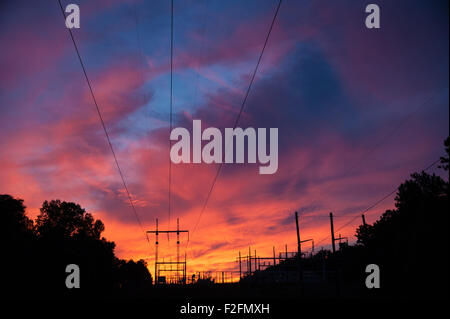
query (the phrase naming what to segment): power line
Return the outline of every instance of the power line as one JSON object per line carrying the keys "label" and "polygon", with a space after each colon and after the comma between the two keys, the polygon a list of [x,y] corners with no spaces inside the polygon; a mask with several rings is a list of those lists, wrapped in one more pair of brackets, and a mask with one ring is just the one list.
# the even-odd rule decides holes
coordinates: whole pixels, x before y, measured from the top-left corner
{"label": "power line", "polygon": [[[246,92],[237,117],[233,128],[234,130],[237,126],[243,111],[252,86],[258,69],[264,52],[268,42],[271,33],[282,2],[282,0],[279,1],[268,32],[265,41],[254,70],[248,87]],[[221,162],[218,168],[208,193],[204,204],[191,234],[191,238],[192,237],[197,228],[201,218],[206,208],[217,180],[220,174],[220,172],[223,166],[223,162]],[[186,249],[189,243],[188,240],[186,247]]]}
{"label": "power line", "polygon": [[[399,129],[401,127],[416,113],[426,105],[434,99],[441,90],[438,90],[427,99],[418,106],[415,110],[408,114],[408,116],[391,130],[391,131],[382,138],[380,142],[368,151],[361,159],[359,164],[356,163],[351,167],[347,171],[343,176],[346,176],[361,164],[363,160],[376,150],[387,138],[396,133]],[[397,188],[364,210],[362,214],[368,211],[376,206],[388,198],[396,192]],[[348,222],[335,231],[337,231],[349,225],[354,220],[361,215],[358,215]],[[435,165],[440,160],[437,160],[423,170],[425,171]],[[326,239],[330,236],[327,236],[318,242],[318,244]]]}
{"label": "power line", "polygon": [[358,218],[362,217],[360,216],[362,215],[356,215],[358,216],[354,216],[353,218],[343,225],[335,230],[337,233],[340,229],[341,230],[352,223],[352,222]]}
{"label": "power line", "polygon": [[135,0],[133,4],[133,15],[135,20],[136,30],[136,35],[139,53],[139,58],[141,66],[140,71],[142,80],[144,80],[144,77],[143,70],[145,66],[144,58],[143,53],[141,38],[139,30],[139,24],[138,15],[137,11],[136,0]]}
{"label": "power line", "polygon": [[[148,237],[143,227],[134,205],[129,191],[125,181],[124,176],[121,169],[115,153],[107,130],[96,99],[89,79],[83,62],[77,45],[75,41],[74,37],[70,28],[67,28],[69,32],[71,39],[73,43],[86,80],[88,86],[92,97],[100,120],[112,154],[124,187],[134,214],[139,225],[144,234],[148,243],[149,241]],[[58,0],[64,19],[66,19],[65,12],[60,0]]]}
{"label": "power line", "polygon": [[[172,145],[172,139],[171,141],[170,136],[172,129],[172,123],[173,101],[173,19],[173,0],[171,0],[171,19],[170,52],[170,119],[169,142],[169,174],[168,181],[169,185],[168,198],[168,229],[170,229],[171,207],[171,190],[172,168],[172,162],[170,158],[170,152]],[[167,238],[169,242],[169,233],[167,233]]]}
{"label": "power line", "polygon": [[411,119],[414,115],[426,105],[433,101],[438,95],[442,90],[437,90],[430,96],[424,101],[420,104],[401,121],[398,122],[391,131],[384,135],[378,143],[370,149],[361,157],[359,161],[349,168],[343,176],[347,176],[355,169],[362,165],[365,159],[374,152],[391,136],[397,133],[398,130],[405,125],[407,121]]}
{"label": "power line", "polygon": [[[398,187],[386,195],[369,206],[363,211],[360,213],[363,214],[367,212],[394,194],[398,189]],[[344,228],[349,225],[355,220],[361,216],[362,215],[357,215],[348,222],[343,225],[337,229],[336,228],[336,232]],[[421,171],[426,171],[440,162],[440,158],[429,165],[424,169]],[[318,244],[324,241],[329,238],[329,235],[317,242],[317,244]]]}
{"label": "power line", "polygon": [[[380,142],[370,149],[360,158],[359,163],[354,163],[354,165],[349,168],[341,177],[342,178],[348,176],[353,170],[361,165],[363,161],[379,147],[382,145],[387,138],[396,133],[399,129],[401,127],[421,109],[435,98],[442,90],[436,90],[431,96],[416,107],[412,112],[407,115],[407,117],[400,122],[388,133],[380,140]],[[363,213],[369,210],[377,205],[389,197],[396,192],[396,189],[384,197],[378,202],[373,205],[361,213]],[[435,165],[435,162],[425,169],[426,170]],[[359,215],[355,217],[355,219],[360,216]],[[349,223],[345,225],[346,227]]]}
{"label": "power line", "polygon": [[[382,198],[364,210],[362,213],[364,213],[370,210],[386,199],[388,198],[397,191],[397,188],[393,190],[393,191],[386,195]],[[440,162],[440,159],[435,161],[424,169],[422,170],[425,171],[426,171],[435,165],[439,162]]]}
{"label": "power line", "polygon": [[[204,56],[205,38],[207,19],[208,4],[211,2],[209,0],[205,0],[204,3],[204,8],[203,23],[201,31],[202,34],[201,39],[201,44],[199,45],[200,49],[199,51],[202,52],[201,56],[197,58],[197,67],[200,63],[200,62]],[[194,108],[195,110],[198,104],[198,92],[200,77],[199,72],[197,72],[196,77],[196,81],[194,94],[193,101]]]}
{"label": "power line", "polygon": [[[139,31],[139,22],[136,1],[138,0],[134,0],[133,7],[133,15],[135,20],[136,30],[136,36],[139,55],[139,63],[141,64],[140,71],[141,78],[142,84],[144,83],[146,78],[145,76],[144,69],[147,69],[147,64],[146,66],[143,50],[140,32]],[[147,128],[147,132],[150,131],[150,107],[147,107],[146,110],[147,122],[146,120]],[[146,102],[149,95],[147,91],[148,90],[144,90],[143,95],[144,99],[143,102]],[[147,139],[147,143],[149,143],[149,139]]]}

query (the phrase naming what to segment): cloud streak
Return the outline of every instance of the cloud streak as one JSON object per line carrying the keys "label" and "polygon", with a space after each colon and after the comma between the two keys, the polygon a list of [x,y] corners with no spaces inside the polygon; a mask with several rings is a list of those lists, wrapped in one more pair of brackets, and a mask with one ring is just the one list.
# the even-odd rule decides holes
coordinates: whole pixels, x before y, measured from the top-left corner
{"label": "cloud streak", "polygon": [[[192,236],[188,252],[189,268],[197,270],[218,270],[235,269],[237,252],[256,249],[259,254],[272,255],[272,245],[280,252],[286,243],[291,251],[296,247],[294,211],[300,212],[302,238],[319,240],[329,235],[328,213],[335,212],[337,229],[408,177],[409,173],[424,167],[441,155],[442,141],[448,133],[448,63],[448,17],[439,13],[445,2],[381,2],[386,12],[381,33],[369,33],[361,27],[362,2],[337,4],[323,1],[308,3],[287,2],[283,4],[239,125],[243,127],[279,127],[279,169],[275,175],[259,175],[255,166],[248,164],[225,165],[197,230]],[[47,4],[40,6],[30,19],[25,3],[8,4],[8,19],[3,19],[0,40],[9,44],[0,50],[0,110],[0,192],[22,197],[34,217],[43,201],[58,198],[77,202],[106,223],[106,238],[116,241],[118,256],[125,258],[144,258],[152,262],[154,248],[145,242],[131,210],[79,65],[57,9]],[[137,6],[145,66],[140,63],[132,4],[115,1],[93,2],[81,1],[83,27],[75,33],[102,113],[138,213],[146,229],[153,228],[156,217],[164,228],[167,224],[169,146],[168,103],[169,68],[167,35],[169,28],[166,2],[139,2]],[[221,128],[233,126],[269,24],[275,3],[266,2],[227,2],[190,6],[181,2],[176,6],[174,78],[174,125],[191,129],[192,119],[200,119],[204,128],[210,126]],[[217,165],[181,164],[172,166],[172,216],[180,218],[182,228],[193,229],[217,169]],[[386,208],[393,207],[390,199],[368,212],[367,221],[372,222]],[[360,220],[356,220],[340,231],[343,236],[352,236]],[[174,258],[172,241],[161,243],[167,258]],[[402,18],[404,5],[408,6],[411,19]],[[418,32],[408,31],[419,23]],[[198,19],[201,12],[207,15],[205,19]],[[432,95],[432,101],[420,107]]]}

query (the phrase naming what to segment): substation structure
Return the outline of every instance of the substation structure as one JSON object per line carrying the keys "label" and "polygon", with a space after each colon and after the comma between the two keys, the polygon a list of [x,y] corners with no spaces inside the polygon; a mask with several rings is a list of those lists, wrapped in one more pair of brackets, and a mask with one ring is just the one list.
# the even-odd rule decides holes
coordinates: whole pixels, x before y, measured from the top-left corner
{"label": "substation structure", "polygon": [[[155,276],[155,285],[162,284],[186,284],[186,277],[187,265],[186,252],[184,255],[184,260],[180,260],[180,234],[184,233],[188,233],[188,241],[189,239],[189,230],[180,230],[179,225],[179,218],[177,218],[177,230],[162,230],[158,229],[158,219],[156,219],[156,225],[155,230],[151,231],[147,231],[146,233],[155,234],[155,268],[154,272]],[[165,261],[163,257],[161,262],[158,255],[159,239],[159,235],[160,233],[169,235],[176,232],[177,237],[176,248],[177,250],[176,261],[171,261],[173,260]]]}

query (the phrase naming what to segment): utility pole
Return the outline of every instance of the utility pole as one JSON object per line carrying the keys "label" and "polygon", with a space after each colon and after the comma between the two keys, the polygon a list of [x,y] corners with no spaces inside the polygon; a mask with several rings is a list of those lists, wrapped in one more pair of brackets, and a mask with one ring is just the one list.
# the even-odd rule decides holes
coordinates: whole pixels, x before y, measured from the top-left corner
{"label": "utility pole", "polygon": [[157,272],[158,254],[158,244],[159,246],[158,237],[159,234],[158,229],[158,220],[156,217],[156,225],[155,238],[156,236],[155,243],[155,285],[157,284],[158,276]]}
{"label": "utility pole", "polygon": [[331,211],[330,214],[330,219],[331,233],[332,249],[334,255],[335,252],[335,239],[334,234],[333,219],[333,215]]}
{"label": "utility pole", "polygon": [[[176,275],[176,279],[178,283],[179,279],[179,251],[180,245],[179,234],[179,218],[177,218],[177,233],[176,231],[177,237],[177,261],[176,268],[177,268]],[[169,236],[169,232],[167,235]]]}
{"label": "utility pole", "polygon": [[363,226],[366,226],[365,216],[366,215],[362,214],[362,218]]}
{"label": "utility pole", "polygon": [[303,280],[302,276],[301,261],[301,244],[299,228],[298,216],[298,212],[295,212],[296,226],[297,239],[298,247],[297,257],[298,259],[298,268],[300,285],[302,286],[302,282]]}
{"label": "utility pole", "polygon": [[275,248],[273,245],[273,257],[274,267],[276,264],[276,259],[275,252]]}
{"label": "utility pole", "polygon": [[242,271],[241,264],[241,253],[239,250],[239,276],[240,280],[242,277],[241,275]]}
{"label": "utility pole", "polygon": [[301,257],[301,243],[299,230],[298,213],[296,212],[295,211],[296,227],[297,238],[298,248],[298,255],[300,259]]}
{"label": "utility pole", "polygon": [[251,275],[251,249],[249,245],[249,249],[248,262],[249,275]]}

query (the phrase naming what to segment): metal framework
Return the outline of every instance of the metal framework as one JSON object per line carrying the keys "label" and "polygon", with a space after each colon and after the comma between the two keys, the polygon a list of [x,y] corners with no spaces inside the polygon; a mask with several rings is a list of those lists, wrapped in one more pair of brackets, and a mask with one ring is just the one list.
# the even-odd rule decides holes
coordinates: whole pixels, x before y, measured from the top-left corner
{"label": "metal framework", "polygon": [[[147,233],[155,234],[155,284],[173,283],[180,284],[186,284],[186,253],[184,257],[184,261],[180,261],[180,233],[187,233],[189,241],[189,230],[179,230],[179,218],[177,218],[177,230],[158,230],[158,219],[156,219],[156,227],[154,231],[147,231]],[[165,233],[169,235],[171,233],[177,233],[177,258],[176,262],[168,261],[158,261],[159,233]],[[169,280],[166,280],[166,276],[161,275],[169,272]]]}
{"label": "metal framework", "polygon": [[[239,262],[239,276],[240,280],[243,276],[250,276],[258,271],[264,270],[296,256],[297,252],[288,252],[286,244],[284,252],[279,252],[278,256],[276,256],[275,247],[273,247],[273,257],[264,257],[258,256],[255,249],[253,256],[251,253],[251,249],[249,246],[249,255],[242,256],[239,250],[239,255],[236,259],[237,262]],[[243,261],[246,265],[246,271],[243,271]]]}
{"label": "metal framework", "polygon": [[340,233],[339,236],[339,237],[334,239],[335,241],[339,241],[339,249],[341,249],[342,243],[341,241],[344,240],[346,240],[346,244],[348,245],[348,237],[342,237]]}
{"label": "metal framework", "polygon": [[300,243],[303,243],[311,241],[312,242],[311,257],[314,253],[314,239],[308,239],[300,241]]}

